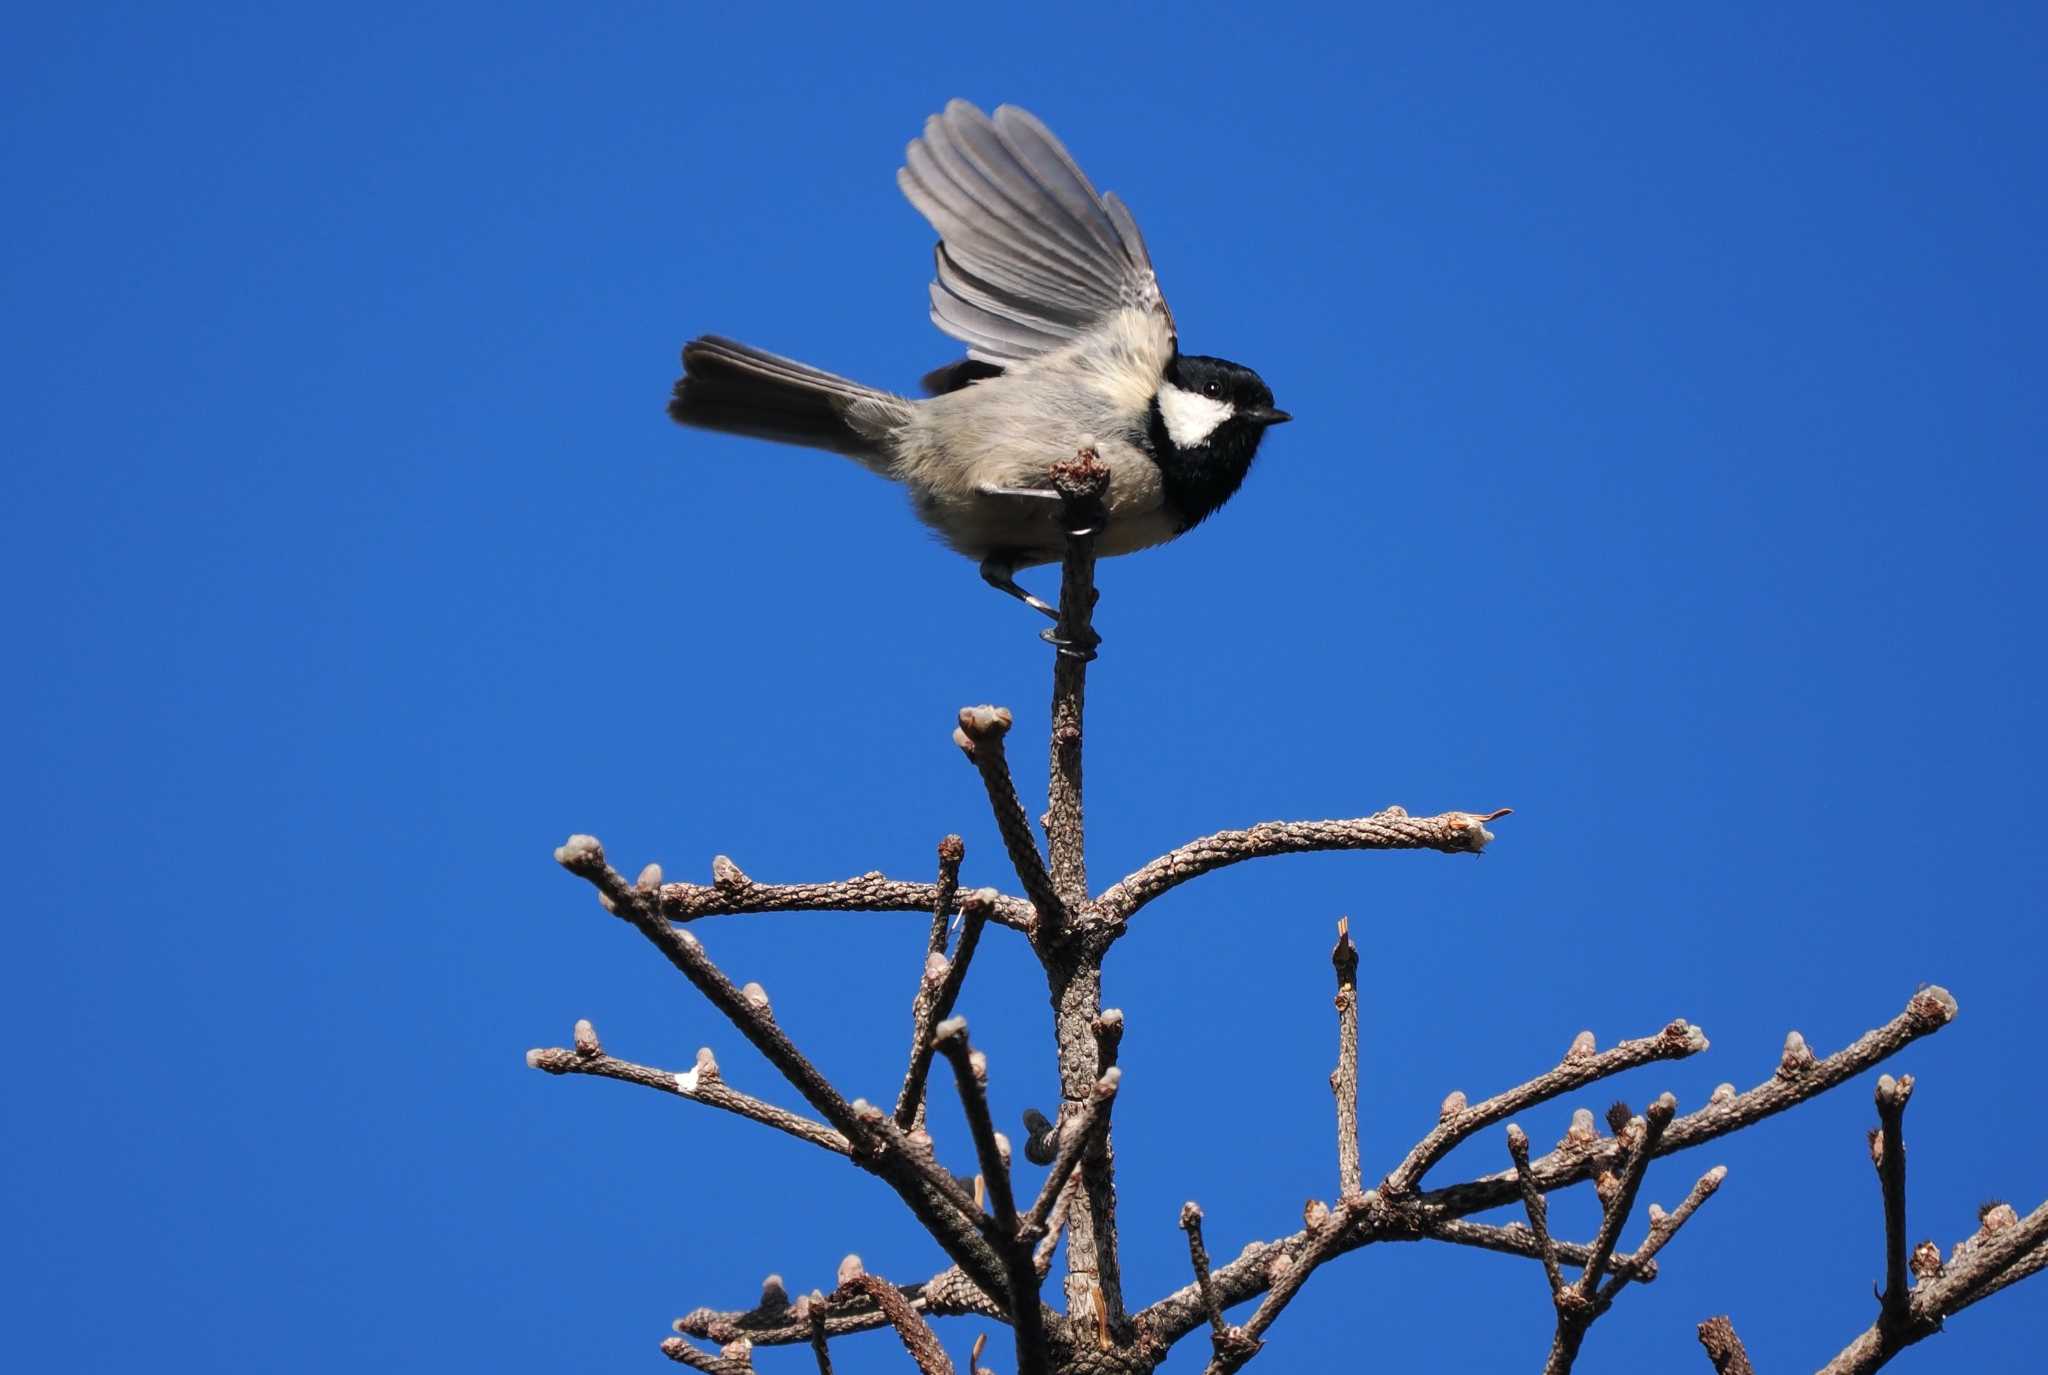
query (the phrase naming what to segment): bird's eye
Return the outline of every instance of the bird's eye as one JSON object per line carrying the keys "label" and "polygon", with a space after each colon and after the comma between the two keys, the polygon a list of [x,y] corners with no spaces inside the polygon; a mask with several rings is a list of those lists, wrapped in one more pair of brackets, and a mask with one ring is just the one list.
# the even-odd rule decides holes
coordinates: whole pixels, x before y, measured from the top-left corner
{"label": "bird's eye", "polygon": [[1221,392],[1221,386],[1218,381],[1210,380],[1204,384],[1202,389],[1205,396],[1211,398],[1217,398]]}

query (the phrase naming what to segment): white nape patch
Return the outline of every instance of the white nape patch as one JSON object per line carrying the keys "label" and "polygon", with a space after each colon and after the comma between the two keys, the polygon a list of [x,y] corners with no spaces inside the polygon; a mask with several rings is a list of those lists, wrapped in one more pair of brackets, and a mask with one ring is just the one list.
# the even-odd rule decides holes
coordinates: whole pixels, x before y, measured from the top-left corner
{"label": "white nape patch", "polygon": [[1169,436],[1173,443],[1182,447],[1197,447],[1207,442],[1216,429],[1235,414],[1234,404],[1185,390],[1171,383],[1162,383],[1158,393],[1158,404]]}

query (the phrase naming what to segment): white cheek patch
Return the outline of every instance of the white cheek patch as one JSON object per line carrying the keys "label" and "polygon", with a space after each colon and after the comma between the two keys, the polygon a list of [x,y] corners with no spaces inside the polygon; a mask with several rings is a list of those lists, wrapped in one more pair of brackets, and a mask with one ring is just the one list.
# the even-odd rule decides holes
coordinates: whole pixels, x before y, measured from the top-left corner
{"label": "white cheek patch", "polygon": [[1235,408],[1230,402],[1214,399],[1165,383],[1159,388],[1158,399],[1161,415],[1171,440],[1179,447],[1198,447],[1207,442],[1216,429],[1235,414]]}

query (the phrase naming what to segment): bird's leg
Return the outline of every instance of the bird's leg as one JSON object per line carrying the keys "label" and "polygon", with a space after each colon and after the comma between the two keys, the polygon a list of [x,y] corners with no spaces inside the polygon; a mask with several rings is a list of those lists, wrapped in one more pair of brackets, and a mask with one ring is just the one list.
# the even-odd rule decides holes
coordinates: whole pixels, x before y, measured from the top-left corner
{"label": "bird's leg", "polygon": [[982,578],[991,586],[1016,598],[1055,621],[1059,619],[1058,609],[1030,593],[1013,580],[1014,563],[1000,555],[992,554],[981,562],[979,571]]}

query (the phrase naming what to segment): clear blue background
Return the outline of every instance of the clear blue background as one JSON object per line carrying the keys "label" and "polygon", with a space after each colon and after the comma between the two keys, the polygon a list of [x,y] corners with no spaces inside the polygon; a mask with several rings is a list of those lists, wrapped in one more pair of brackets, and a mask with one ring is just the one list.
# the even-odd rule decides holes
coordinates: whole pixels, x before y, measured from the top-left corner
{"label": "clear blue background", "polygon": [[[2032,5],[1736,6],[1682,19],[1623,5],[1552,11],[1173,8],[571,6],[498,2],[420,7],[76,5],[14,16],[3,45],[9,633],[7,1254],[9,1353],[20,1369],[363,1370],[655,1370],[671,1316],[752,1301],[761,1274],[824,1288],[845,1251],[904,1281],[936,1264],[887,1191],[801,1145],[654,1093],[527,1072],[521,1055],[590,1015],[618,1053],[678,1067],[709,1042],[739,1084],[790,1101],[730,1030],[548,855],[572,829],[696,879],[723,850],[760,878],[927,875],[939,835],[965,832],[972,883],[1005,879],[977,781],[946,738],[960,704],[997,700],[1040,739],[1048,675],[1035,621],[924,536],[890,488],[833,458],[675,431],[660,411],[683,338],[715,329],[898,387],[955,352],[923,319],[931,237],[891,184],[903,143],[948,96],[1033,107],[1139,212],[1190,347],[1251,361],[1295,414],[1223,517],[1175,547],[1106,566],[1088,760],[1097,884],[1196,833],[1264,818],[1516,806],[1491,853],[1286,859],[1223,873],[1147,909],[1108,973],[1130,1025],[1118,1144],[1132,1302],[1186,1282],[1178,1205],[1201,1199],[1218,1252],[1294,1229],[1304,1197],[1331,1195],[1329,944],[1340,912],[1363,933],[1366,1168],[1383,1174],[1454,1086],[1479,1097],[1550,1065],[1581,1026],[1608,1042],[1686,1015],[1712,1035],[1711,1054],[1616,1084],[1633,1102],[1767,1077],[1790,1026],[1825,1052],[1896,1013],[1923,979],[1955,990],[1963,1018],[1895,1063],[1921,1078],[1909,1121],[1913,1232],[1955,1242],[1982,1198],[2046,1196],[2039,785],[2048,27]],[[1700,1169],[1731,1165],[1723,1193],[1590,1340],[1584,1370],[1702,1369],[1693,1324],[1732,1311],[1762,1371],[1813,1368],[1871,1319],[1880,1233],[1868,1083],[1654,1171],[1645,1196],[1673,1204]],[[1478,1253],[1390,1245],[1333,1265],[1282,1323],[1264,1368],[1534,1369],[1550,1323],[1536,1267]],[[728,919],[698,929],[728,971],[767,982],[783,1023],[855,1094],[894,1092],[924,923],[914,915]],[[1017,939],[995,934],[965,996],[1005,1120],[1053,1098],[1043,990]],[[2038,1371],[2048,1281],[1973,1309],[1904,1368]],[[842,1372],[907,1369],[889,1339],[842,1343]],[[1504,1163],[1492,1132],[1438,1169],[1443,1182]],[[1528,1115],[1539,1142],[1610,1090]],[[1559,1213],[1589,1234],[1585,1190]]]}

